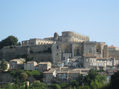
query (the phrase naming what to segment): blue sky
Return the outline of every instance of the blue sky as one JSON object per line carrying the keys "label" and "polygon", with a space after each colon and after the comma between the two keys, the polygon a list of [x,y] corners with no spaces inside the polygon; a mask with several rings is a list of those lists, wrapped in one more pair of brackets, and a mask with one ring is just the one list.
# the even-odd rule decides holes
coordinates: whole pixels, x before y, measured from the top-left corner
{"label": "blue sky", "polygon": [[83,34],[89,36],[90,36],[91,41],[98,41],[105,42],[109,45],[112,45],[119,46],[119,0],[0,0],[0,41],[10,35],[14,35],[14,36],[18,37],[19,41],[26,40],[32,38],[41,38],[53,36],[54,32],[58,32],[61,36],[61,31],[72,31]]}

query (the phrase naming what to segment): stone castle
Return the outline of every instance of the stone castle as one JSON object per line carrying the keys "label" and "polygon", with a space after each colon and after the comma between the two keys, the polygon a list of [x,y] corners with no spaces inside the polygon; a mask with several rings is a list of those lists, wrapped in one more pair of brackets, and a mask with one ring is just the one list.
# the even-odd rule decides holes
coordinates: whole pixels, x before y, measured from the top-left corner
{"label": "stone castle", "polygon": [[[52,37],[41,39],[33,39],[22,41],[22,44],[19,46],[11,46],[0,49],[0,59],[4,59],[9,60],[16,58],[26,58],[30,60],[34,60],[40,62],[52,62],[53,66],[59,66],[82,67],[88,68],[91,67],[97,67],[97,65],[102,67],[109,65],[109,66],[111,65],[115,66],[117,62],[116,60],[119,60],[119,50],[117,47],[105,45],[107,44],[104,42],[102,42],[90,41],[90,38],[87,36],[81,35],[74,32],[68,31],[64,31],[60,37],[57,33],[54,33],[54,36]],[[111,62],[113,64],[110,64],[110,60]]]}

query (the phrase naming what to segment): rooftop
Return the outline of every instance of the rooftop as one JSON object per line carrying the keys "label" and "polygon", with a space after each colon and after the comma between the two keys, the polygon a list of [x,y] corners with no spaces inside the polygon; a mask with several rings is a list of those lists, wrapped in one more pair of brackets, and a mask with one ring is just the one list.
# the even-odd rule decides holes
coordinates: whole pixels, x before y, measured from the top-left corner
{"label": "rooftop", "polygon": [[49,64],[50,63],[51,65],[51,62],[41,62],[37,64]]}
{"label": "rooftop", "polygon": [[19,59],[13,59],[9,61],[14,62],[18,62],[22,63],[25,62],[25,59],[21,58]]}

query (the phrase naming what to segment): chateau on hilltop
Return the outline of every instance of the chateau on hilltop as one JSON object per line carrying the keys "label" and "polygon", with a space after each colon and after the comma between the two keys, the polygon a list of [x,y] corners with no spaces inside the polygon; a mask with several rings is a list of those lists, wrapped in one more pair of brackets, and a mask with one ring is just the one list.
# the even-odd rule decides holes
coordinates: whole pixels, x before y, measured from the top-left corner
{"label": "chateau on hilltop", "polygon": [[51,62],[54,68],[55,67],[60,67],[79,68],[91,68],[102,69],[106,70],[106,69],[118,66],[119,62],[119,48],[112,46],[109,47],[105,42],[102,42],[90,41],[90,38],[87,36],[81,35],[74,32],[68,31],[62,32],[62,35],[60,36],[56,33],[55,32],[53,37],[52,37],[41,39],[33,39],[22,41],[22,44],[19,46],[3,47],[5,48],[0,49],[0,59],[4,59],[9,60],[16,58],[25,58],[31,60],[33,60],[39,62]]}

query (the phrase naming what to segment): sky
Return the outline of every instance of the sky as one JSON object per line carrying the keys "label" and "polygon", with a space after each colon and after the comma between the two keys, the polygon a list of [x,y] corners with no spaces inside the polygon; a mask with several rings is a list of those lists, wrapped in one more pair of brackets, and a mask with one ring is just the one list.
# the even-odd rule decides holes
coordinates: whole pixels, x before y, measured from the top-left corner
{"label": "sky", "polygon": [[83,35],[89,36],[91,41],[105,42],[109,45],[114,45],[119,47],[119,0],[0,0],[0,40],[2,40],[8,36],[11,35],[17,36],[16,37],[20,40],[18,41],[27,40],[31,38],[42,38],[49,37],[53,36],[54,32],[57,32],[60,36],[62,31],[71,31],[79,33]]}

